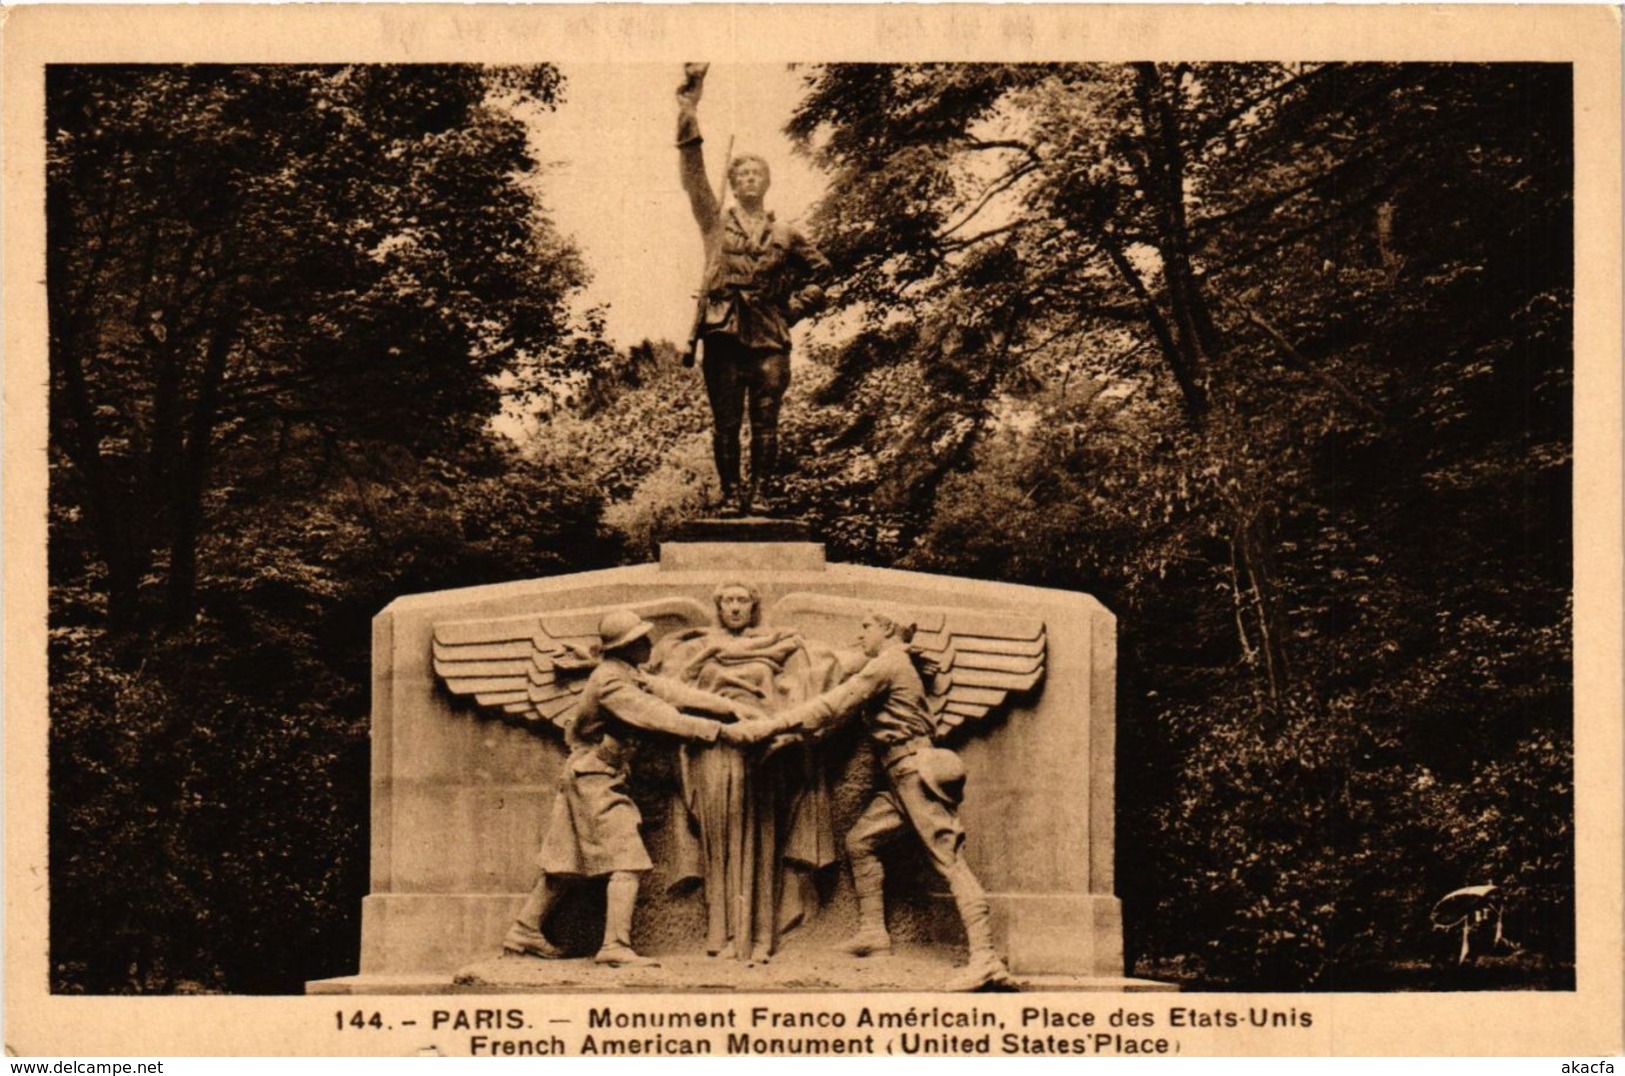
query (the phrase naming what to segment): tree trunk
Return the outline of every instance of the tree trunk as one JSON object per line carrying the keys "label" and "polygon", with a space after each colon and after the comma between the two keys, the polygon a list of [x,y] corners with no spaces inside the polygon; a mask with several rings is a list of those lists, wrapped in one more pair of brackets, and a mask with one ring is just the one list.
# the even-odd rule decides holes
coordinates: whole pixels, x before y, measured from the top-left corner
{"label": "tree trunk", "polygon": [[1244,608],[1250,608],[1257,641],[1249,655],[1261,664],[1269,696],[1269,714],[1280,716],[1282,699],[1290,685],[1291,673],[1283,635],[1278,597],[1275,590],[1271,559],[1265,551],[1266,543],[1261,540],[1256,519],[1239,517],[1234,520],[1230,540],[1232,557],[1231,566],[1233,584],[1239,588],[1236,594],[1238,624],[1242,621]]}
{"label": "tree trunk", "polygon": [[1136,92],[1144,131],[1145,187],[1152,204],[1156,246],[1161,257],[1175,346],[1195,400],[1201,401],[1197,413],[1205,413],[1209,394],[1208,377],[1219,348],[1218,334],[1192,266],[1191,242],[1185,206],[1185,157],[1181,131],[1178,73],[1170,86],[1155,63],[1136,63]]}
{"label": "tree trunk", "polygon": [[1194,425],[1200,426],[1209,408],[1207,394],[1186,351],[1176,340],[1174,331],[1138,271],[1128,259],[1116,237],[1103,232],[1100,244],[1115,268],[1141,304],[1145,318],[1179,388],[1187,416]]}
{"label": "tree trunk", "polygon": [[117,216],[117,197],[111,193],[97,223],[94,255],[87,266],[74,267],[68,252],[88,245],[67,195],[55,191],[47,201],[49,235],[47,276],[51,393],[49,417],[53,437],[83,482],[85,514],[96,550],[106,568],[110,626],[118,632],[130,628],[138,621],[138,588],[147,563],[142,546],[135,538],[135,518],[125,491],[101,454],[102,431],[85,368],[87,341],[94,340],[95,330],[88,302],[109,259]]}
{"label": "tree trunk", "polygon": [[168,581],[167,620],[172,628],[183,627],[191,622],[196,612],[197,548],[203,521],[203,499],[212,457],[212,443],[219,415],[219,394],[230,352],[235,344],[239,317],[229,299],[225,304],[229,312],[223,315],[211,335],[183,458],[178,462],[171,508],[173,524]]}

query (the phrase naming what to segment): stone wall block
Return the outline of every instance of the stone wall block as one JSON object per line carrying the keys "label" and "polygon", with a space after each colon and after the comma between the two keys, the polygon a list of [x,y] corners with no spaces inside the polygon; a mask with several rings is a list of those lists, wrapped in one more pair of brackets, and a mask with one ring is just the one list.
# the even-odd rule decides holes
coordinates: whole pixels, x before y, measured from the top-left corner
{"label": "stone wall block", "polygon": [[[826,563],[816,542],[697,542],[665,545],[660,563],[401,598],[375,618],[373,638],[372,894],[363,905],[363,973],[451,972],[470,959],[492,956],[534,876],[532,861],[548,819],[565,753],[558,729],[517,727],[450,696],[434,679],[430,652],[436,622],[528,616],[680,597],[708,605],[719,583],[743,578],[761,589],[768,623],[808,593],[908,607],[948,607],[1044,621],[1047,674],[1037,690],[979,721],[971,720],[949,740],[966,764],[966,856],[991,896],[996,934],[1015,971],[1036,974],[1122,976],[1121,914],[1112,890],[1115,708],[1115,618],[1092,598],[1070,592]],[[634,787],[655,869],[645,878],[634,935],[652,952],[692,952],[700,949],[704,902],[697,891],[673,892],[667,866],[675,778],[674,747],[655,748],[639,756]],[[963,934],[943,887],[918,849],[901,846],[887,853],[889,916],[899,938],[962,947]],[[831,738],[832,770],[837,844],[871,792],[873,773],[860,736],[850,729]],[[856,921],[843,863],[823,879],[828,902],[816,921],[786,939],[786,947],[829,944]],[[853,641],[859,615],[801,610],[792,621],[803,634],[839,646]],[[597,899],[589,894],[572,914],[571,936],[590,946]]]}

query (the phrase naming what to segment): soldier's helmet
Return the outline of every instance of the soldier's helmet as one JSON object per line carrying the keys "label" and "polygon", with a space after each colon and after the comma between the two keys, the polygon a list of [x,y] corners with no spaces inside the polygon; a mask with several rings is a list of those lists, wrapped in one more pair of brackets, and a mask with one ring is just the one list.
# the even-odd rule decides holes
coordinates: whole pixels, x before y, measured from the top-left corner
{"label": "soldier's helmet", "polygon": [[621,648],[649,634],[652,630],[652,625],[628,609],[615,609],[604,615],[600,621],[599,632],[602,652],[607,653]]}

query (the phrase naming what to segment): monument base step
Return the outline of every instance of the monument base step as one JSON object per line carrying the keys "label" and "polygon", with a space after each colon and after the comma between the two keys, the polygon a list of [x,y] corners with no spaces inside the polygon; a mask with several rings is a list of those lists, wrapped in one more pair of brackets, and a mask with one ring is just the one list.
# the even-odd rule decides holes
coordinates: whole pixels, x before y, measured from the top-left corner
{"label": "monument base step", "polygon": [[690,519],[678,524],[666,540],[680,542],[750,542],[795,543],[810,542],[812,538],[810,527],[800,519],[786,519],[763,516],[745,516],[741,517],[717,517]]}
{"label": "monument base step", "polygon": [[[307,994],[513,994],[538,993],[705,992],[771,993],[776,992],[939,992],[954,972],[957,956],[935,948],[902,946],[890,957],[858,959],[836,953],[785,953],[762,965],[691,954],[660,956],[660,968],[610,968],[586,959],[550,960],[504,956],[474,963],[453,974],[366,974],[308,982]],[[1008,988],[1022,992],[1138,992],[1178,990],[1175,985],[1125,977],[1097,977],[1048,974],[1014,974]]]}

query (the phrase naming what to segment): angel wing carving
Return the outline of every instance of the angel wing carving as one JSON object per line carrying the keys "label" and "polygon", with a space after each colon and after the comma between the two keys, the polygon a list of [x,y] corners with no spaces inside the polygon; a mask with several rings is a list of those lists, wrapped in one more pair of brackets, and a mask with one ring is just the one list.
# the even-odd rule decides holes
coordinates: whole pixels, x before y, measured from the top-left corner
{"label": "angel wing carving", "polygon": [[[433,627],[433,665],[436,676],[453,696],[471,699],[477,704],[521,725],[564,727],[583,688],[585,676],[598,661],[598,624],[603,615],[617,606],[602,606],[560,612],[495,619],[442,622]],[[708,607],[690,598],[670,598],[625,606],[655,625],[657,636],[669,630],[710,623]]]}
{"label": "angel wing carving", "polygon": [[934,609],[917,612],[917,630],[911,647],[929,668],[926,684],[941,735],[969,720],[979,720],[1005,704],[1011,694],[1024,695],[1033,691],[1044,676],[1047,653],[1047,632],[1042,620],[960,610]]}
{"label": "angel wing carving", "polygon": [[[969,721],[979,721],[1003,707],[1012,695],[1030,694],[1040,685],[1046,669],[1047,631],[1042,619],[960,608],[909,606],[917,627],[910,649],[920,667],[932,710],[936,717],[938,738]],[[785,596],[773,609],[773,623],[816,629],[808,633],[836,639],[855,630],[870,603],[847,598],[799,592]]]}

